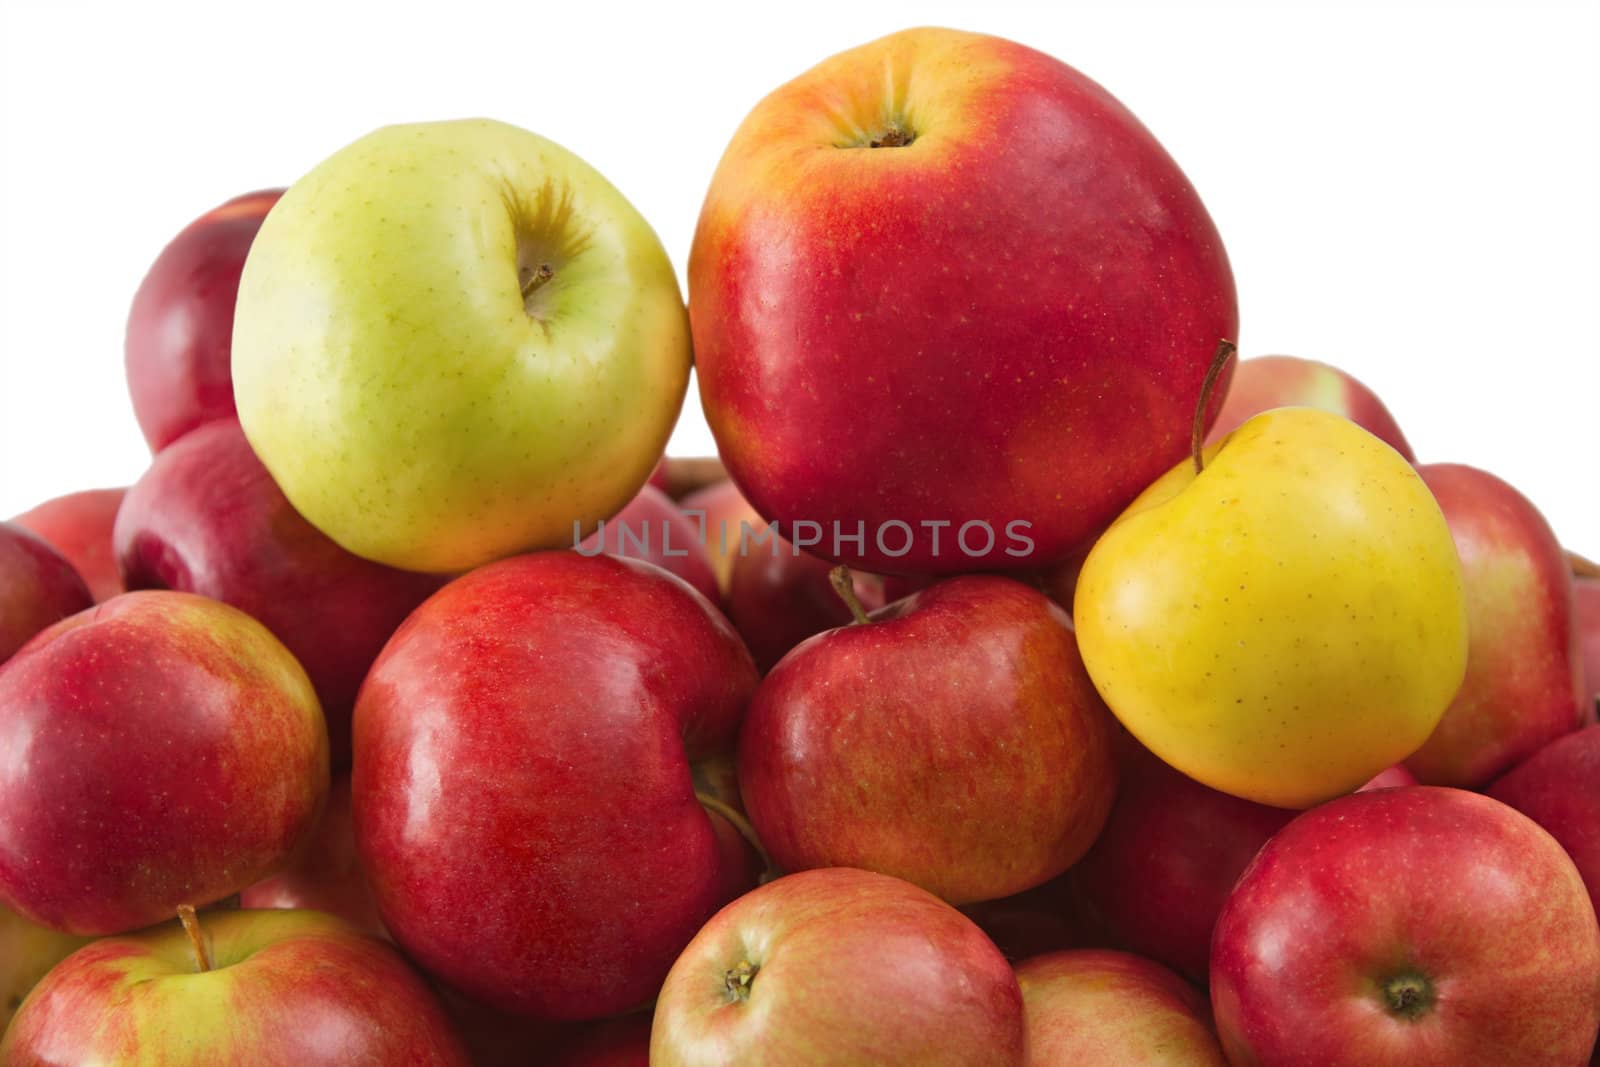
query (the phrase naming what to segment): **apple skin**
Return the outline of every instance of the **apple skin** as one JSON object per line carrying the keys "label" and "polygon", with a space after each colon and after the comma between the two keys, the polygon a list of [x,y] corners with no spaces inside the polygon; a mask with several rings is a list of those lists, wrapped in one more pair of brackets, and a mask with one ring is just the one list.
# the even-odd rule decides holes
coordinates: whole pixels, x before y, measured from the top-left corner
{"label": "apple skin", "polygon": [[356,706],[353,793],[358,848],[385,924],[397,942],[428,971],[500,1011],[554,1019],[596,1019],[649,1001],[677,954],[714,910],[750,884],[750,854],[738,835],[697,803],[690,766],[727,758],[757,676],[748,654],[725,619],[683,581],[641,561],[560,551],[518,557],[474,571],[443,588],[403,624],[373,667]]}
{"label": "apple skin", "polygon": [[1070,872],[1012,896],[960,906],[959,910],[979,926],[1007,959],[1014,962],[1061,950],[1106,946],[1109,942],[1105,932],[1088,912],[1071,881]]}
{"label": "apple skin", "polygon": [[353,1064],[406,1064],[421,1067],[469,1067],[467,1054],[438,1001],[422,979],[390,946],[364,935],[332,917],[309,911],[227,911],[202,913],[199,919],[212,959],[212,970],[199,973],[189,940],[175,921],[141,933],[99,940],[66,959],[35,988],[0,1047],[0,1061],[11,1067],[51,1067],[58,1064],[159,1063],[166,1067],[342,1067]]}
{"label": "apple skin", "polygon": [[694,491],[682,498],[680,505],[686,514],[703,525],[706,532],[706,552],[719,588],[725,597],[729,593],[734,562],[739,558],[741,523],[748,523],[753,531],[762,524],[760,518],[731,480],[724,479],[713,484]]}
{"label": "apple skin", "polygon": [[[944,573],[1045,564],[1069,554],[1185,453],[1203,376],[1221,339],[1238,336],[1234,282],[1220,237],[1190,183],[1148,131],[1099,85],[1047,55],[1003,39],[942,29],[912,29],[834,56],[767,96],[744,120],[718,165],[700,215],[689,259],[690,314],[703,408],[729,472],[758,512],[771,518],[867,525],[865,549],[827,543],[824,554],[873,572]],[[907,555],[880,552],[872,532],[891,522],[952,521],[936,554],[924,529]],[[953,547],[951,534],[968,521],[987,521],[997,536],[989,553],[974,532],[971,556]],[[898,120],[916,139],[901,147],[866,147]],[[1030,522],[1031,552],[1004,535],[1013,520]],[[903,95],[900,114],[885,113],[886,79]]]}
{"label": "apple skin", "polygon": [[0,900],[37,922],[68,933],[105,936],[165,920],[180,904],[202,906],[236,893],[285,863],[313,830],[329,786],[326,730],[309,681],[290,653],[261,624],[225,604],[183,592],[129,592],[54,625],[0,669],[0,749],[17,757],[0,761]]}
{"label": "apple skin", "polygon": [[442,577],[399,570],[374,563],[345,551],[296,513],[250,447],[237,421],[227,417],[196,429],[163,450],[129,492],[115,522],[115,550],[129,589],[165,588],[200,594],[237,607],[268,627],[298,659],[311,678],[328,724],[331,764],[338,769],[350,763],[350,720],[358,688],[387,639],[414,608],[445,583]]}
{"label": "apple skin", "polygon": [[293,184],[264,224],[240,278],[232,367],[240,420],[258,454],[297,511],[349,551],[392,566],[439,573],[458,572],[531,548],[571,547],[574,521],[586,529],[621,509],[646,482],[664,450],[687,388],[691,359],[687,315],[672,265],[656,234],[621,193],[587,163],[550,140],[506,124],[478,119],[384,127],[344,147]]}
{"label": "apple skin", "polygon": [[84,580],[97,603],[125,591],[112,546],[112,530],[117,511],[126,491],[125,487],[81,491],[51,499],[9,520],[42,538],[67,560]]}
{"label": "apple skin", "polygon": [[236,296],[244,263],[261,224],[284,190],[271,188],[235,197],[192,222],[163,249],[136,291],[127,325],[125,341],[125,368],[135,415],[149,447],[154,453],[208,420],[234,415],[235,407],[230,361]]}
{"label": "apple skin", "polygon": [[1592,708],[1600,704],[1600,578],[1576,577],[1573,580],[1574,616],[1579,635],[1580,652],[1583,665],[1583,693]]}
{"label": "apple skin", "polygon": [[1348,373],[1326,363],[1285,355],[1270,355],[1238,361],[1227,397],[1207,438],[1207,444],[1216,441],[1255,415],[1274,408],[1294,406],[1311,407],[1342,415],[1390,445],[1409,462],[1415,463],[1415,454],[1390,412],[1375,393]]}
{"label": "apple skin", "polygon": [[720,604],[722,595],[702,541],[699,525],[683,512],[663,490],[647,483],[622,510],[602,523],[600,528],[579,543],[578,551],[591,555],[601,552],[645,560],[681,578],[714,604]]}
{"label": "apple skin", "polygon": [[1052,953],[1027,960],[1016,968],[1027,1017],[1030,1067],[1229,1067],[1208,1022],[1207,1003],[1189,984],[1161,965],[1128,953],[1098,948]]}
{"label": "apple skin", "polygon": [[579,1032],[562,1041],[560,1049],[546,1067],[650,1067],[649,1055],[653,1015],[649,1011],[584,1025]]}
{"label": "apple skin", "polygon": [[1512,486],[1484,471],[1456,464],[1434,464],[1417,467],[1446,517],[1462,566],[1467,597],[1469,648],[1465,678],[1440,723],[1424,745],[1404,762],[1422,783],[1477,789],[1553,740],[1594,721],[1594,702],[1581,699],[1581,666],[1570,573],[1565,554],[1541,513]]}
{"label": "apple skin", "polygon": [[[733,558],[726,610],[763,673],[770,671],[789,651],[809,637],[852,622],[852,612],[831,585],[830,573],[834,565],[776,535],[772,541],[761,545],[750,544],[745,552]],[[884,579],[861,571],[851,571],[852,587],[865,609],[871,611],[887,604]]]}
{"label": "apple skin", "polygon": [[313,910],[339,917],[361,932],[387,938],[370,886],[362,870],[355,842],[349,776],[335,778],[315,833],[287,867],[240,892],[240,906],[251,909]]}
{"label": "apple skin", "polygon": [[1113,721],[1081,665],[1066,613],[1041,593],[1012,580],[986,575],[952,578],[873,613],[869,622],[831,630],[798,646],[766,676],[751,703],[739,744],[738,775],[748,817],[780,870],[851,865],[901,877],[957,904],[1009,896],[1059,875],[1086,852],[1106,819],[1114,794]]}
{"label": "apple skin", "polygon": [[62,933],[32,922],[4,906],[0,906],[0,1037],[5,1033],[17,1008],[30,990],[59,962],[87,943],[89,939]]}
{"label": "apple skin", "polygon": [[1494,799],[1456,789],[1422,786],[1353,794],[1302,814],[1264,847],[1241,878],[1216,927],[1212,950],[1211,997],[1222,1045],[1234,1067],[1451,1067],[1458,1064],[1515,1064],[1519,1067],[1572,1067],[1587,1063],[1600,1022],[1600,930],[1579,873],[1554,839],[1530,820]]}
{"label": "apple skin", "polygon": [[93,599],[82,578],[65,558],[41,538],[26,529],[11,523],[0,523],[0,664],[4,663],[40,631],[92,605]]}
{"label": "apple skin", "polygon": [[1590,893],[1591,902],[1600,909],[1600,725],[1592,725],[1553,741],[1495,781],[1488,789],[1489,795],[1525,814],[1551,834],[1574,861]]}
{"label": "apple skin", "polygon": [[[1025,1029],[1020,991],[1009,965],[978,928],[956,910],[907,882],[854,868],[828,868],[787,875],[754,890],[725,907],[704,926],[674,964],[656,1003],[649,1060],[652,1067],[706,1067],[758,1063],[771,1067],[900,1067],[1018,1067],[1025,1063]],[[745,1000],[730,993],[730,979],[743,963],[751,965]]]}

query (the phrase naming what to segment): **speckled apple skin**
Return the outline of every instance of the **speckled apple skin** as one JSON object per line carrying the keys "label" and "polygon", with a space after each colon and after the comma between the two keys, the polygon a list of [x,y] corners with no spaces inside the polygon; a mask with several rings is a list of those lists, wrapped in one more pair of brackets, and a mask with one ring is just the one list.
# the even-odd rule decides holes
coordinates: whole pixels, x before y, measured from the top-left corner
{"label": "speckled apple skin", "polygon": [[83,579],[68,561],[43,539],[25,528],[12,523],[0,523],[0,664],[4,663],[37,634],[51,625],[88,607],[94,602]]}
{"label": "speckled apple skin", "polygon": [[95,601],[99,603],[125,590],[112,547],[112,531],[117,511],[126,492],[124,487],[80,491],[48,500],[9,521],[31,531],[46,541],[71,563],[88,586]]}
{"label": "speckled apple skin", "polygon": [[1207,437],[1207,444],[1217,440],[1255,415],[1278,407],[1307,406],[1343,415],[1395,449],[1410,462],[1415,462],[1415,454],[1392,414],[1373,390],[1343,370],[1322,362],[1286,355],[1267,355],[1237,362],[1227,396]]}
{"label": "speckled apple skin", "polygon": [[313,829],[329,784],[326,729],[308,678],[293,657],[261,624],[229,606],[184,592],[129,592],[54,625],[0,669],[0,841],[0,899],[36,921],[68,932],[103,936],[163,921],[181,904],[205,905],[240,891],[286,862]]}

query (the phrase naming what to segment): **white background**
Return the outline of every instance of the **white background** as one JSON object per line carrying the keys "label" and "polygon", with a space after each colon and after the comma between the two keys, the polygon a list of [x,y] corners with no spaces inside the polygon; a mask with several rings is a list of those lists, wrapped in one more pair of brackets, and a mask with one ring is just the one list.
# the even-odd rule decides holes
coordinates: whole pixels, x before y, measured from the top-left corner
{"label": "white background", "polygon": [[[533,128],[580,153],[611,178],[654,224],[682,272],[702,194],[728,136],[758,97],[827,55],[909,24],[938,23],[1004,34],[1052,53],[1102,82],[1148,124],[1194,180],[1226,240],[1240,288],[1243,354],[1286,352],[1328,360],[1356,373],[1388,401],[1423,461],[1461,460],[1493,470],[1532,496],[1569,546],[1600,557],[1600,223],[1599,21],[1596,5],[1088,5],[917,4],[649,5],[638,12],[589,3],[409,4],[94,4],[0,0],[0,517],[64,491],[134,480],[148,459],[127,403],[121,357],[125,311],[139,279],[163,244],[190,219],[238,192],[289,182],[345,142],[388,122],[486,115]],[[708,453],[711,441],[692,392],[672,450]]]}

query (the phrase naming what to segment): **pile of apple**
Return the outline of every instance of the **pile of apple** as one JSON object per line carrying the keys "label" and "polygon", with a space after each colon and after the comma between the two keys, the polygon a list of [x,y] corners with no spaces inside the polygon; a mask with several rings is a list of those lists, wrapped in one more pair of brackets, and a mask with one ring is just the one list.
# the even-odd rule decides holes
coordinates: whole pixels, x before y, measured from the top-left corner
{"label": "pile of apple", "polygon": [[[198,219],[163,251],[134,299],[125,352],[134,409],[155,458],[135,486],[63,496],[0,528],[0,1066],[51,1064],[1280,1065],[1573,1067],[1589,1062],[1600,1021],[1600,726],[1600,580],[1512,486],[1468,466],[1421,465],[1378,397],[1336,368],[1284,356],[1238,361],[1235,290],[1223,246],[1195,191],[1149,132],[1102,88],[1052,58],[995,37],[916,29],[835,56],[762,100],[734,136],[699,215],[685,308],[666,251],[625,198],[579,158],[534,134],[487,120],[390,127],[353,142],[285,191],[243,196]],[[690,377],[690,351],[721,461],[661,460]]]}

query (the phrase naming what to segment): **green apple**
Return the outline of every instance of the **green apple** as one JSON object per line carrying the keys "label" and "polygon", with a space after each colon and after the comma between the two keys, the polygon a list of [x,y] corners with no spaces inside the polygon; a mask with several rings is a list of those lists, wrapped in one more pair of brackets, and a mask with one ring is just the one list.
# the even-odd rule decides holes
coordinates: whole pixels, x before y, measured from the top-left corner
{"label": "green apple", "polygon": [[89,939],[59,932],[31,921],[0,905],[0,1036],[5,1032],[14,1013],[28,992],[54,965],[80,947],[88,943]]}
{"label": "green apple", "polygon": [[532,133],[487,119],[384,127],[335,153],[295,184],[271,211],[252,245],[240,283],[233,339],[233,376],[238,409],[247,437],[296,510],[339,544],[360,556],[412,570],[457,571],[524,550],[573,544],[575,522],[585,528],[619,510],[643,485],[661,454],[684,398],[691,360],[687,316],[672,267],[655,233],[621,193],[576,155]]}

